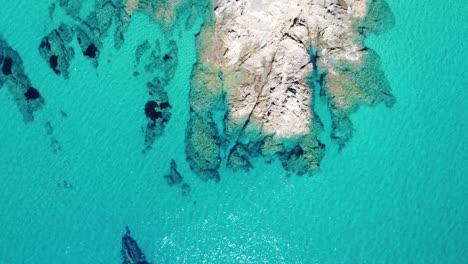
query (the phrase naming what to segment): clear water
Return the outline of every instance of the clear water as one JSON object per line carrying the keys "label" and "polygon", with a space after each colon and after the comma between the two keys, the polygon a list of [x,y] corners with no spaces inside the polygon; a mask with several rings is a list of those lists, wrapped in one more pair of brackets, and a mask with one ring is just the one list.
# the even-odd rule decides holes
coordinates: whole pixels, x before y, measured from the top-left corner
{"label": "clear water", "polygon": [[[350,143],[340,152],[330,148],[322,164],[322,172],[312,178],[287,177],[278,164],[259,164],[247,175],[223,170],[220,184],[204,183],[191,173],[185,161],[183,141],[188,114],[188,92],[191,66],[197,60],[192,31],[173,34],[179,46],[179,66],[175,78],[167,88],[174,110],[165,134],[146,155],[142,155],[144,117],[142,107],[147,99],[144,78],[132,77],[135,46],[146,38],[154,39],[164,37],[143,14],[134,18],[126,35],[126,44],[117,52],[112,49],[112,41],[108,38],[99,68],[95,70],[89,61],[79,56],[73,61],[70,81],[55,76],[39,55],[37,47],[41,39],[52,27],[48,14],[49,3],[22,1],[2,2],[0,32],[23,58],[26,72],[46,100],[46,107],[37,114],[35,123],[25,124],[6,89],[0,89],[0,175],[2,182],[0,197],[0,263],[120,263],[120,241],[125,226],[129,226],[148,259],[155,263],[259,263],[468,263],[468,257],[468,178],[468,113],[468,80],[467,67],[468,6],[463,0],[445,1],[388,0],[398,24],[389,32],[369,40],[368,44],[381,55],[383,66],[397,100],[394,107],[362,108],[352,117],[356,131]],[[168,172],[171,158],[176,160],[180,171],[192,189],[190,196],[184,197],[176,187],[169,187],[162,176]],[[53,136],[60,142],[62,151],[54,155],[50,145]],[[44,124],[48,120],[55,129],[52,137],[46,134]],[[60,114],[60,109],[68,113],[65,119]]]}

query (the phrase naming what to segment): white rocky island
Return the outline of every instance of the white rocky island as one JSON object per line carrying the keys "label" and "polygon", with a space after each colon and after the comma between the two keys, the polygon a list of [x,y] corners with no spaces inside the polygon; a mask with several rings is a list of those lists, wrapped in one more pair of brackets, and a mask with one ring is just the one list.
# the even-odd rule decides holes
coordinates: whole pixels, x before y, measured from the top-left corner
{"label": "white rocky island", "polygon": [[[348,115],[360,104],[393,103],[389,86],[379,67],[378,57],[364,46],[364,37],[371,33],[379,33],[392,24],[393,19],[384,1],[374,0],[215,0],[206,16],[205,24],[198,37],[199,63],[195,66],[192,78],[191,105],[191,119],[187,132],[187,155],[195,172],[205,179],[218,178],[216,171],[226,156],[228,167],[235,169],[251,167],[250,158],[254,156],[279,157],[285,169],[298,174],[312,173],[317,169],[324,152],[324,145],[317,140],[316,135],[321,129],[321,123],[314,111],[314,89],[322,89],[322,94],[328,98],[333,122],[332,137],[342,146],[351,136],[352,128]],[[222,104],[227,112],[221,126],[216,118],[223,110]]]}

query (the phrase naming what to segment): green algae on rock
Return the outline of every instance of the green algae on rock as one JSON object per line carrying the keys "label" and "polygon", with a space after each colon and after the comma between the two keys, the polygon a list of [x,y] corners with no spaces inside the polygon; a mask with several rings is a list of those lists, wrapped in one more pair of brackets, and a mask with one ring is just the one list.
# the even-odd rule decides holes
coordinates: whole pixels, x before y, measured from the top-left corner
{"label": "green algae on rock", "polygon": [[383,0],[368,0],[366,16],[356,21],[356,29],[358,33],[356,41],[361,47],[361,57],[357,61],[342,59],[333,62],[330,66],[325,78],[325,96],[329,98],[332,123],[331,137],[337,144],[341,150],[352,137],[353,131],[353,125],[350,119],[350,115],[358,109],[360,105],[368,105],[373,106],[383,102],[388,107],[392,107],[395,102],[395,98],[391,93],[391,88],[389,83],[380,67],[380,58],[374,51],[366,47],[364,42],[366,37],[373,34],[380,34],[393,27],[395,22],[393,15],[387,3]]}
{"label": "green algae on rock", "polygon": [[[218,170],[221,165],[221,150],[222,144],[220,134],[223,132],[219,130],[214,118],[215,112],[220,110],[219,106],[225,103],[223,99],[223,87],[222,72],[214,65],[207,65],[200,59],[204,53],[199,53],[199,62],[195,64],[192,71],[190,91],[190,108],[189,121],[187,125],[185,142],[186,146],[186,158],[191,168],[197,176],[206,181],[210,180],[219,181],[220,177]],[[197,35],[196,44],[199,51],[206,50],[212,43],[211,32],[210,30],[214,23],[211,12],[213,7],[206,8],[204,24],[199,34]]]}
{"label": "green algae on rock", "polygon": [[392,12],[390,8],[385,0],[369,0],[367,10],[366,16],[359,22],[358,26],[358,30],[362,35],[367,36],[373,34],[379,35],[392,28],[395,24],[395,19]]}
{"label": "green algae on rock", "polygon": [[[331,110],[333,126],[332,137],[339,145],[341,149],[346,142],[351,139],[353,130],[349,116],[352,112],[356,111],[359,106],[364,104],[372,106],[384,102],[386,106],[390,107],[395,103],[395,99],[390,93],[390,86],[383,72],[380,68],[380,60],[377,54],[371,50],[367,50],[362,59],[362,63],[354,64],[349,61],[343,61],[334,66],[338,75],[330,75],[328,79],[327,91],[330,91]],[[338,89],[343,92],[337,92]]]}
{"label": "green algae on rock", "polygon": [[186,150],[187,160],[192,170],[202,179],[206,181],[210,180],[219,181],[220,177],[218,171],[221,164],[220,151],[221,144],[219,136],[219,132],[210,114],[204,115],[191,111],[190,114],[190,119],[187,125],[186,140]]}

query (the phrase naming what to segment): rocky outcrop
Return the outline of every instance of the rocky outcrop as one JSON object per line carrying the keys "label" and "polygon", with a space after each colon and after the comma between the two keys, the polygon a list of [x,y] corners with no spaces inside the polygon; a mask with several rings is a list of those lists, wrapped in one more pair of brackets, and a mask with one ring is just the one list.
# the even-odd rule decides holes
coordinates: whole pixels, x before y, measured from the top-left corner
{"label": "rocky outcrop", "polygon": [[[82,55],[90,59],[94,66],[98,67],[99,56],[100,52],[103,48],[103,39],[108,36],[113,25],[114,46],[118,49],[123,45],[124,39],[124,33],[128,27],[130,20],[130,15],[125,8],[124,2],[120,1],[106,0],[98,0],[94,1],[94,9],[84,19],[80,15],[82,1],[72,0],[60,0],[59,5],[66,13],[70,17],[74,23],[61,23],[59,27],[53,30],[46,36],[42,40],[39,46],[39,50],[44,60],[48,63],[55,74],[62,75],[65,79],[69,79],[69,66],[75,54],[75,50],[71,46],[72,41],[76,37]],[[55,4],[51,10],[52,15],[55,8]]]}
{"label": "rocky outcrop", "polygon": [[[206,152],[203,146],[195,151],[202,154],[204,164],[215,164],[223,147],[219,143],[216,129],[211,118],[216,110],[216,98],[225,93],[228,112],[223,121],[223,133],[231,143],[226,145],[228,156],[228,167],[250,169],[249,156],[278,156],[287,170],[300,174],[312,173],[318,168],[325,146],[317,140],[317,134],[322,130],[320,120],[314,112],[314,89],[322,89],[321,95],[328,97],[333,123],[332,137],[341,147],[350,137],[353,128],[348,116],[361,104],[373,104],[384,102],[390,106],[394,102],[388,84],[380,68],[376,54],[364,46],[364,39],[367,35],[380,32],[393,23],[393,19],[384,0],[214,0],[211,6],[212,13],[207,14],[205,24],[197,39],[199,61],[192,75],[192,113],[192,122],[201,122],[205,126],[212,127],[202,132],[204,145],[213,146]],[[312,76],[319,78],[318,82],[307,81]]]}

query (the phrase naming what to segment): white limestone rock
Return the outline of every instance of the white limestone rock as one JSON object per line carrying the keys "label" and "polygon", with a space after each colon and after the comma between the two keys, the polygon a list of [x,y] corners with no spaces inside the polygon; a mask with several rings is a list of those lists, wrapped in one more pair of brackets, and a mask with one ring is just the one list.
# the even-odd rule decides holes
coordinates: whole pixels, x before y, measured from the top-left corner
{"label": "white limestone rock", "polygon": [[363,45],[356,39],[358,35],[355,23],[366,15],[367,0],[215,0],[214,6],[215,14],[215,24],[210,33],[211,43],[210,47],[202,51],[202,63],[216,67],[225,74],[224,87],[228,95],[229,113],[230,124],[241,125],[247,121],[257,124],[265,134],[273,134],[278,138],[287,138],[309,134],[313,115],[311,108],[313,89],[306,84],[305,79],[313,70],[308,51],[309,47],[320,48],[320,66],[332,71],[332,65],[342,59],[358,62],[362,56]]}

